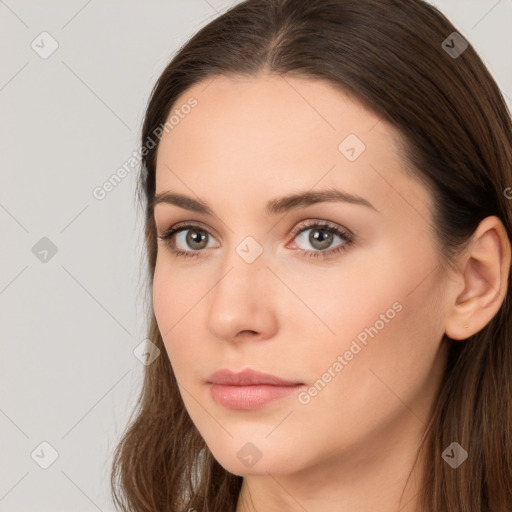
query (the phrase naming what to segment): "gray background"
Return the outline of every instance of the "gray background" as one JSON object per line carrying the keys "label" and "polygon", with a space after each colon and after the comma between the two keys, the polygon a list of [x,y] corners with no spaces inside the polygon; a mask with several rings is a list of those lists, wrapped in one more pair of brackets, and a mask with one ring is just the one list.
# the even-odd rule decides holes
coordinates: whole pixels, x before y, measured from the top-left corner
{"label": "gray background", "polygon": [[[143,217],[135,199],[136,168],[100,201],[93,196],[93,190],[109,179],[137,149],[144,109],[150,90],[173,53],[197,30],[234,2],[209,0],[125,1],[73,0],[48,2],[0,0],[0,160],[1,164],[0,203],[1,245],[0,301],[2,326],[0,369],[0,512],[114,511],[109,492],[111,454],[139,393],[143,367],[132,351],[146,338],[143,289]],[[434,2],[478,50],[507,98],[508,106],[512,104],[512,68],[509,57],[512,46],[512,0],[439,0]],[[39,35],[46,30],[59,46],[47,59],[39,55],[51,49],[51,39]],[[46,470],[40,466],[51,462],[52,450],[41,442],[48,442],[59,455]],[[48,247],[48,238],[58,251],[45,253]]]}

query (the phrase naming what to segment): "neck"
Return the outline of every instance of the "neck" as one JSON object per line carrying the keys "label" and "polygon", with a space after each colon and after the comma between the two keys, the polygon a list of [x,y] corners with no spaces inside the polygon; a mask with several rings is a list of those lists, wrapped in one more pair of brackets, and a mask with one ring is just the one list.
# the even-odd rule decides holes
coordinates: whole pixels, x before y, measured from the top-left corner
{"label": "neck", "polygon": [[416,417],[405,411],[403,419],[395,423],[395,432],[383,431],[376,434],[371,441],[341,453],[334,453],[322,462],[293,473],[281,474],[249,475],[244,478],[238,501],[236,512],[338,512],[342,511],[359,512],[374,510],[381,512],[427,512],[420,507],[419,497],[422,485],[425,462],[421,452],[415,465],[416,456],[424,426]]}

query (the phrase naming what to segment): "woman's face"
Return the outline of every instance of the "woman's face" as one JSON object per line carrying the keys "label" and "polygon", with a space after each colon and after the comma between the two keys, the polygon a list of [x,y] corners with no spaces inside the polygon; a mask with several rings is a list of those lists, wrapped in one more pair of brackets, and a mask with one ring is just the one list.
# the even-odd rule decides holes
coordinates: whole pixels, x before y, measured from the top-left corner
{"label": "woman's face", "polygon": [[[166,241],[159,241],[153,288],[154,312],[188,413],[217,460],[227,470],[238,475],[291,474],[309,468],[321,472],[363,467],[383,454],[399,458],[412,451],[427,420],[429,408],[441,376],[446,353],[442,340],[445,316],[444,285],[430,225],[432,201],[427,190],[405,173],[405,163],[397,151],[398,134],[392,127],[325,82],[275,76],[249,78],[216,78],[192,87],[180,97],[173,108],[173,128],[163,135],[157,153],[156,195],[170,192],[191,198],[180,206],[163,201],[154,206],[158,236],[177,224],[193,224]],[[212,373],[225,368],[237,373],[250,368],[300,385],[293,387],[264,386],[224,387],[208,383]],[[197,200],[206,204],[211,213],[192,208]],[[357,196],[359,200],[342,200],[342,194]],[[175,255],[173,247],[189,256]],[[274,400],[265,400],[274,391]]]}

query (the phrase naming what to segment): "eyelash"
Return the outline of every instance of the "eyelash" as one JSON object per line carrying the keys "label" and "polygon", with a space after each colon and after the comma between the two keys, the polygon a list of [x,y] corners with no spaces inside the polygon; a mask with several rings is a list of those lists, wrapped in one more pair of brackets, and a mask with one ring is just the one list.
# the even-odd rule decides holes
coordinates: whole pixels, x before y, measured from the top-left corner
{"label": "eyelash", "polygon": [[[348,231],[341,230],[336,225],[326,221],[320,221],[316,220],[306,224],[301,224],[292,230],[293,239],[303,232],[313,228],[320,229],[338,236],[345,242],[333,248],[324,251],[318,250],[308,250],[298,249],[304,256],[326,258],[331,257],[345,250],[354,243],[354,235]],[[162,235],[158,235],[157,238],[165,243],[171,250],[175,256],[187,258],[194,257],[199,257],[204,250],[197,250],[185,251],[175,248],[174,234],[192,228],[210,234],[199,225],[186,223],[184,224],[177,224],[169,229]]]}

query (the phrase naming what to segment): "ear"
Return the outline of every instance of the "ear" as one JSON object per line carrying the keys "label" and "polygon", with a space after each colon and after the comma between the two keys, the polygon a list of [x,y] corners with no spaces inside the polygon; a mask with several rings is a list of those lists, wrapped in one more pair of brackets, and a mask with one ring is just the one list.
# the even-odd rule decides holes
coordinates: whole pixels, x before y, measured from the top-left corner
{"label": "ear", "polygon": [[455,292],[456,297],[447,316],[445,331],[448,337],[455,340],[461,340],[466,339],[483,329],[497,313],[503,302],[506,294],[511,261],[511,244],[505,229],[500,219],[495,216],[489,216],[482,220],[475,231],[469,244],[460,259],[458,279],[458,288]]}

